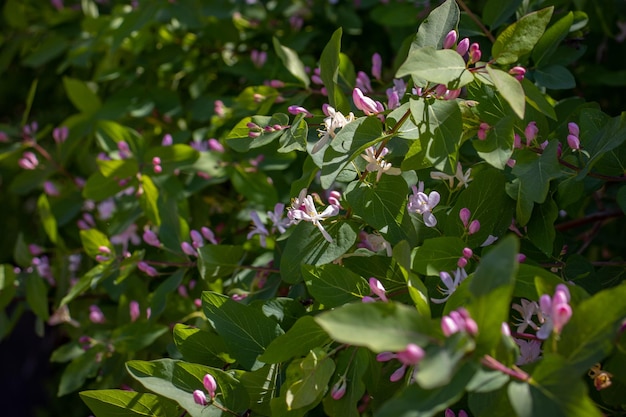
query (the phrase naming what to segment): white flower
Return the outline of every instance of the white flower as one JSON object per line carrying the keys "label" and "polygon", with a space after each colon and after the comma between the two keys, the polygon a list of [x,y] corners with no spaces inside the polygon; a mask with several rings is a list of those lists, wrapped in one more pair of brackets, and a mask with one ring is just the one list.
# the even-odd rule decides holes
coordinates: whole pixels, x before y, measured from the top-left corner
{"label": "white flower", "polygon": [[423,219],[426,226],[433,227],[437,225],[437,220],[432,213],[432,211],[440,201],[440,197],[439,192],[433,191],[428,195],[418,190],[416,186],[412,186],[414,194],[409,196],[409,202],[407,206],[408,210],[423,215]]}
{"label": "white flower", "polygon": [[377,172],[376,182],[378,182],[382,176],[383,173],[387,173],[389,175],[400,175],[402,171],[398,168],[393,168],[391,163],[385,162],[383,158],[388,152],[388,148],[384,147],[377,158],[376,155],[376,150],[373,146],[366,148],[366,154],[360,156],[368,162],[366,169],[370,172]]}
{"label": "white flower", "polygon": [[533,315],[537,314],[539,311],[539,306],[536,302],[527,300],[525,299],[521,299],[521,304],[513,304],[512,308],[517,311],[521,314],[521,318],[516,318],[518,323],[516,329],[518,333],[523,333],[529,325],[535,332],[539,327],[532,320]]}
{"label": "white flower", "polygon": [[528,340],[514,339],[520,348],[520,355],[516,361],[516,365],[520,366],[526,364],[531,363],[540,358],[541,352],[541,342],[537,340]]}
{"label": "white flower", "polygon": [[[318,213],[312,198],[310,195],[306,195],[303,200],[301,199],[302,191],[298,198],[294,200],[291,207],[288,212],[288,216],[295,224],[302,220],[310,222],[318,228],[326,240],[332,243],[333,239],[324,228],[320,222],[326,218],[334,216],[338,214],[339,208],[333,205],[329,205],[322,213]],[[302,201],[301,205],[297,204]]]}
{"label": "white flower", "polygon": [[448,300],[449,297],[455,292],[457,287],[467,278],[467,274],[464,269],[458,268],[457,269],[454,274],[454,279],[446,272],[440,272],[440,277],[446,289],[439,287],[439,289],[445,297],[440,299],[431,298],[432,303],[441,304]]}
{"label": "white flower", "polygon": [[341,129],[350,122],[355,121],[355,116],[351,111],[346,118],[341,112],[337,111],[331,106],[324,106],[324,112],[327,116],[323,122],[325,129],[319,129],[318,132],[320,135],[320,140],[316,143],[311,151],[312,154],[317,152],[323,148],[330,140],[336,136],[336,130]]}
{"label": "white flower", "polygon": [[458,163],[455,175],[450,175],[443,172],[431,172],[430,175],[432,179],[447,180],[449,184],[449,188],[453,189],[454,185],[454,181],[456,178],[459,182],[456,188],[463,186],[467,188],[468,184],[472,179],[470,176],[471,174],[471,168],[469,168],[464,174],[460,163]]}

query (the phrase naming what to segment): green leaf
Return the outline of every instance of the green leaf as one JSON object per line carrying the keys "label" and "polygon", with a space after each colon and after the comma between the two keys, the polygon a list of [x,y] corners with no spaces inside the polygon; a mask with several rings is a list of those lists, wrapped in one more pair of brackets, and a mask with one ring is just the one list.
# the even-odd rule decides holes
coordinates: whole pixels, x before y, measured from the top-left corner
{"label": "green leaf", "polygon": [[537,68],[534,74],[537,84],[549,89],[571,89],[576,86],[576,82],[572,73],[563,65],[549,65],[549,66]]}
{"label": "green leaf", "polygon": [[35,274],[29,274],[26,278],[26,300],[32,311],[43,321],[47,321],[49,317],[48,290],[43,278]]}
{"label": "green leaf", "polygon": [[81,398],[94,414],[97,417],[106,417],[114,415],[117,417],[175,417],[179,415],[180,411],[175,403],[171,402],[153,394],[122,390],[109,389],[103,390],[84,391],[79,393]]}
{"label": "green leaf", "polygon": [[528,79],[524,78],[521,82],[524,92],[526,96],[525,98],[527,103],[540,112],[554,120],[558,120],[557,119],[556,113],[553,107],[542,92],[530,81]]}
{"label": "green leaf", "polygon": [[487,71],[498,91],[510,106],[514,112],[520,119],[524,119],[525,109],[525,95],[521,83],[514,77],[506,72],[493,67],[490,65],[486,66]]}
{"label": "green leaf", "polygon": [[516,163],[512,171],[518,178],[514,183],[517,189],[513,189],[517,200],[516,220],[521,226],[525,226],[530,219],[534,203],[543,203],[546,199],[549,188],[550,180],[558,178],[561,174],[557,158],[557,141],[551,141],[540,156],[531,151],[527,150],[519,150],[516,154]]}
{"label": "green leaf", "polygon": [[82,276],[77,283],[73,286],[71,288],[67,295],[61,300],[60,307],[64,306],[81,294],[90,287],[100,281],[109,271],[110,265],[106,264],[98,264]]}
{"label": "green leaf", "polygon": [[300,222],[291,233],[280,261],[281,278],[289,283],[295,283],[302,280],[301,265],[321,265],[329,263],[346,253],[353,245],[357,238],[358,232],[355,224],[348,222],[342,221],[322,225],[333,239],[332,243],[327,241],[316,227],[309,222]]}
{"label": "green leaf", "polygon": [[492,48],[492,54],[498,64],[505,65],[515,63],[522,56],[530,53],[543,34],[550,21],[554,7],[549,7],[526,15],[516,22],[505,29],[497,38]]}
{"label": "green leaf", "polygon": [[616,287],[599,292],[590,298],[583,301],[574,308],[572,317],[563,330],[558,345],[558,351],[568,362],[568,366],[572,367],[578,373],[584,372],[611,352],[616,335],[626,314],[626,305],[623,301],[626,296],[626,285],[622,284]]}
{"label": "green leaf", "polygon": [[150,305],[151,317],[159,317],[164,311],[170,294],[173,295],[179,287],[187,270],[186,268],[179,268],[166,279],[158,285],[155,291],[151,294]]}
{"label": "green leaf", "polygon": [[460,12],[459,8],[454,0],[447,0],[430,12],[430,13],[419,26],[418,31],[411,46],[411,50],[429,46],[438,49],[442,48],[446,36],[449,32],[457,27],[460,17]]}
{"label": "green leaf", "polygon": [[380,120],[375,117],[362,117],[348,124],[332,139],[324,154],[324,161],[320,178],[321,184],[324,189],[330,188],[342,170],[352,161],[364,152],[367,147],[374,145],[381,139],[382,133],[382,126]]}
{"label": "green leaf", "polygon": [[35,50],[22,60],[22,64],[25,66],[35,68],[42,66],[65,52],[70,45],[70,43],[67,38],[57,33],[52,32],[49,36],[46,36],[44,40],[36,46]]}
{"label": "green leaf", "polygon": [[537,65],[540,69],[542,61],[547,60],[552,56],[561,42],[569,33],[573,23],[574,23],[574,12],[569,12],[549,27],[541,37],[537,43],[532,53],[532,58],[536,67]]}
{"label": "green leaf", "polygon": [[111,341],[117,352],[124,353],[130,353],[138,351],[151,345],[161,336],[169,330],[167,326],[161,325],[155,323],[143,321],[132,322],[116,328],[111,335]]}
{"label": "green leaf", "polygon": [[457,165],[457,159],[463,133],[462,116],[461,112],[456,101],[420,99],[410,99],[411,115],[419,130],[419,135],[422,148],[426,150],[426,157],[436,169],[449,173],[453,173]]}
{"label": "green leaf", "polygon": [[427,390],[423,389],[416,384],[410,385],[393,398],[385,403],[374,415],[376,417],[432,417],[443,411],[448,407],[458,401],[463,395],[465,387],[472,377],[473,371],[471,365],[467,365],[457,372],[451,382],[443,387],[431,390]]}
{"label": "green leaf", "polygon": [[304,87],[308,89],[310,81],[302,62],[295,51],[287,47],[280,44],[279,40],[275,37],[273,37],[273,43],[275,51],[285,66],[294,77],[303,82]]}
{"label": "green leaf", "polygon": [[159,226],[161,223],[157,202],[159,195],[159,191],[150,177],[146,175],[142,175],[140,179],[140,189],[139,202],[146,216],[154,226]]}
{"label": "green leaf", "polygon": [[41,194],[38,200],[37,205],[39,216],[43,224],[44,229],[50,241],[61,246],[62,246],[62,241],[58,233],[57,222],[52,212],[49,201],[46,194]]}
{"label": "green leaf", "polygon": [[395,77],[400,78],[408,75],[412,76],[418,85],[423,85],[425,81],[447,85],[449,89],[458,89],[470,83],[474,80],[472,73],[467,70],[465,61],[456,51],[448,49],[440,50],[428,46],[416,49],[410,51],[406,61],[400,67],[397,71]]}
{"label": "green leaf", "polygon": [[535,206],[531,219],[527,226],[528,237],[534,245],[538,247],[546,256],[551,256],[553,251],[553,245],[556,234],[554,223],[558,216],[559,209],[556,203],[549,197],[544,203]]}
{"label": "green leaf", "polygon": [[484,140],[475,140],[471,142],[481,158],[494,167],[500,170],[504,170],[507,163],[513,153],[514,131],[514,121],[512,116],[508,116],[500,119],[497,123],[489,129],[487,136]]}
{"label": "green leaf", "polygon": [[174,326],[173,334],[173,338],[177,348],[183,356],[186,361],[216,367],[223,367],[225,363],[233,363],[234,359],[230,358],[227,352],[227,347],[223,340],[219,335],[212,333],[179,323]]}
{"label": "green leaf", "polygon": [[445,339],[442,346],[429,345],[426,349],[425,357],[419,362],[419,371],[415,376],[415,380],[419,386],[425,389],[435,389],[449,384],[462,364],[462,359],[473,351],[475,344],[467,334],[459,333]]}
{"label": "green leaf", "polygon": [[487,0],[483,8],[483,21],[492,31],[507,21],[515,12],[521,4],[522,0],[505,1],[495,0]]}
{"label": "green leaf", "polygon": [[26,106],[22,114],[21,126],[25,126],[28,122],[28,120],[30,113],[35,97],[37,89],[38,83],[38,78],[32,81],[26,101]]}
{"label": "green leaf", "polygon": [[240,266],[244,254],[244,250],[242,246],[228,245],[206,245],[198,248],[198,269],[203,279],[211,281],[221,277],[232,275]]}
{"label": "green leaf", "polygon": [[12,301],[17,289],[16,284],[16,276],[12,265],[0,265],[0,310],[4,310],[7,305]]}
{"label": "green leaf", "polygon": [[406,198],[408,186],[404,178],[400,176],[383,175],[380,181],[373,186],[362,182],[354,182],[349,185],[344,194],[355,215],[359,216],[371,226],[378,230],[385,230],[385,238],[393,245],[402,240],[417,242],[417,235],[406,210]]}
{"label": "green leaf", "polygon": [[346,379],[346,392],[343,397],[337,400],[328,395],[324,398],[323,403],[324,410],[329,416],[336,417],[359,417],[361,414],[357,411],[357,406],[363,395],[366,389],[363,378],[370,365],[370,359],[371,353],[365,349],[355,348],[356,352],[349,349],[339,352],[336,359],[335,379],[329,384],[332,386],[337,383],[340,377],[345,375]]}
{"label": "green leaf", "polygon": [[341,42],[342,34],[342,28],[340,27],[334,33],[322,52],[320,59],[320,76],[328,93],[328,99],[331,106],[344,114],[348,114],[350,110],[350,105],[338,84],[339,80]]}
{"label": "green leaf", "polygon": [[569,367],[565,360],[555,355],[545,354],[534,370],[531,381],[525,382],[510,382],[508,389],[509,399],[516,413],[520,417],[550,416],[559,417],[599,417],[603,415],[596,407],[587,394],[587,386],[580,378],[580,373]]}
{"label": "green leaf", "polygon": [[139,169],[138,162],[134,159],[126,159],[122,160],[96,160],[101,173],[106,177],[114,179],[117,182],[122,179],[134,176],[138,173]]}
{"label": "green leaf", "polygon": [[[249,398],[244,388],[238,380],[228,373],[216,368],[212,368],[200,365],[187,363],[170,359],[162,359],[149,362],[133,360],[126,363],[126,367],[131,376],[141,383],[144,387],[161,396],[175,401],[193,417],[225,417],[233,415],[221,410],[226,408],[236,413],[241,413],[248,408]],[[194,390],[199,389],[203,390],[203,377],[207,374],[213,375],[217,383],[217,394],[214,400],[221,408],[214,406],[202,406],[195,403],[192,394]]]}
{"label": "green leaf", "polygon": [[240,379],[246,390],[250,398],[250,408],[254,411],[262,415],[270,416],[272,412],[270,404],[272,399],[278,396],[278,392],[279,387],[281,366],[278,364],[269,364],[252,372],[247,372],[242,375]]}
{"label": "green leaf", "polygon": [[308,355],[300,361],[295,361],[290,364],[287,370],[287,374],[296,373],[302,377],[289,386],[285,395],[288,410],[306,407],[315,403],[322,393],[326,391],[328,383],[335,369],[335,365],[332,359],[322,350],[315,349],[310,351]]}
{"label": "green leaf", "polygon": [[102,105],[101,101],[97,95],[82,81],[68,77],[63,77],[63,83],[68,97],[74,106],[83,113],[95,113]]}
{"label": "green leaf", "polygon": [[318,267],[307,265],[302,265],[302,273],[308,289],[309,293],[314,297],[316,301],[328,308],[336,307],[354,301],[359,301],[365,296],[370,294],[370,289],[366,280],[348,269],[336,264],[326,264]]}
{"label": "green leaf", "polygon": [[510,313],[510,303],[514,287],[518,265],[516,257],[519,252],[519,243],[514,236],[508,236],[501,241],[483,257],[474,275],[469,283],[469,290],[476,298],[468,308],[471,315],[478,325],[479,332],[476,339],[477,347],[477,352],[486,353],[491,353],[501,340],[501,324],[507,321]]}
{"label": "green leaf", "polygon": [[423,275],[438,276],[441,271],[454,271],[457,267],[457,262],[466,244],[459,237],[438,237],[426,240],[423,245],[416,249],[413,258],[413,270]]}
{"label": "green leaf", "polygon": [[428,341],[428,336],[432,331],[432,325],[429,317],[421,316],[414,308],[392,302],[377,302],[375,303],[356,303],[348,304],[330,311],[326,311],[315,317],[316,322],[335,340],[341,343],[346,343],[357,346],[366,346],[375,352],[390,351],[399,351],[405,349],[408,343],[413,343],[423,345]]}
{"label": "green leaf", "polygon": [[273,340],[259,359],[266,363],[276,363],[285,362],[292,358],[306,355],[311,350],[316,347],[320,347],[329,343],[330,339],[327,333],[319,327],[312,316],[304,316],[299,319],[289,331]]}
{"label": "green leaf", "polygon": [[153,147],[147,150],[144,157],[145,161],[152,161],[153,157],[158,157],[160,160],[160,164],[165,174],[171,174],[174,170],[189,166],[196,162],[200,156],[200,152],[185,144],[174,144],[170,146],[161,146]]}
{"label": "green leaf", "polygon": [[83,197],[97,202],[104,200],[118,193],[122,188],[119,184],[119,180],[113,177],[105,177],[101,172],[97,171],[90,175],[83,189]]}
{"label": "green leaf", "polygon": [[81,355],[72,360],[72,361],[65,369],[62,374],[58,387],[57,394],[59,397],[70,393],[79,389],[85,382],[89,378],[94,378],[101,366],[101,361],[96,360],[98,356],[103,354],[104,346],[94,346]]}
{"label": "green leaf", "polygon": [[101,247],[105,247],[110,249],[113,255],[115,254],[113,246],[106,235],[97,229],[92,228],[85,230],[80,230],[80,237],[83,248],[87,254],[92,258],[94,258],[98,255],[103,255],[99,248]]}
{"label": "green leaf", "polygon": [[[589,109],[581,111],[581,121],[580,125],[581,129],[580,137],[584,148],[589,154],[589,159],[576,178],[580,180],[585,177],[590,171],[593,166],[612,150],[622,145],[626,140],[626,112],[619,116],[605,121],[606,114],[601,113],[603,117],[598,117],[597,111]],[[599,123],[594,126],[594,119]]]}
{"label": "green leaf", "polygon": [[249,172],[239,164],[231,170],[231,181],[234,188],[249,200],[260,204],[265,207],[273,207],[278,201],[278,195],[275,187],[264,173],[259,171]]}
{"label": "green leaf", "polygon": [[281,146],[278,150],[278,152],[287,153],[295,150],[300,151],[306,151],[307,138],[308,134],[308,126],[304,118],[304,114],[298,114],[291,123],[291,127],[280,137],[279,142]]}
{"label": "green leaf", "polygon": [[250,307],[238,303],[223,295],[211,292],[203,292],[202,298],[204,312],[212,326],[223,339],[228,348],[228,352],[246,369],[253,370],[260,368],[263,364],[258,358],[275,338],[284,333],[278,324],[273,320],[264,316]]}

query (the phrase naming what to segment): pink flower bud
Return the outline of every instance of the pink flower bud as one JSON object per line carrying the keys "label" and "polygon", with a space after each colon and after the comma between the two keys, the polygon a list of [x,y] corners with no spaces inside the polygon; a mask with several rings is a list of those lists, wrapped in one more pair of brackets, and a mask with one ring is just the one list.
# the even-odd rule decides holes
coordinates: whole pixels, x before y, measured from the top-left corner
{"label": "pink flower bud", "polygon": [[222,153],[225,151],[224,147],[218,140],[214,138],[210,138],[207,142],[210,150],[215,152]]}
{"label": "pink flower bud", "polygon": [[462,252],[464,257],[468,259],[472,257],[473,256],[473,252],[471,248],[465,247]]}
{"label": "pink flower bud", "polygon": [[203,379],[203,384],[209,395],[212,400],[215,396],[215,395],[217,388],[217,383],[215,379],[212,375],[208,374],[206,374]]}
{"label": "pink flower bud", "polygon": [[580,142],[579,138],[571,134],[567,136],[567,140],[568,146],[574,150],[579,150],[580,148]]}
{"label": "pink flower bud", "polygon": [[204,246],[204,240],[200,232],[199,231],[194,229],[190,231],[190,236],[192,240],[192,244],[194,248],[198,248]]}
{"label": "pink flower bud", "polygon": [[356,81],[356,87],[360,89],[363,93],[368,93],[372,91],[373,91],[369,77],[365,72],[361,71],[360,70],[357,74]]}
{"label": "pink flower bud", "polygon": [[43,185],[44,191],[47,195],[51,196],[55,196],[55,197],[60,195],[60,192],[56,186],[52,181],[45,181]]}
{"label": "pink flower bud", "polygon": [[457,34],[456,30],[452,29],[446,36],[443,43],[443,49],[451,49],[455,44],[457,40]]}
{"label": "pink flower bud", "polygon": [[153,167],[153,171],[155,174],[159,174],[162,173],[162,169],[163,170],[161,165],[156,165],[154,166]]}
{"label": "pink flower bud", "polygon": [[470,210],[467,208],[461,208],[459,212],[459,216],[462,222],[464,227],[467,228],[471,214]]}
{"label": "pink flower bud", "polygon": [[202,406],[206,406],[208,404],[206,396],[204,392],[200,390],[195,390],[192,395],[195,403]]}
{"label": "pink flower bud", "polygon": [[161,243],[157,236],[155,232],[151,231],[150,229],[146,229],[143,234],[143,241],[149,245],[156,247],[160,247]]}
{"label": "pink flower bud", "polygon": [[154,277],[158,275],[158,271],[144,261],[141,261],[137,263],[137,265],[138,269],[142,271],[148,275],[149,276]]}
{"label": "pink flower bud", "polygon": [[363,111],[367,115],[374,115],[379,113],[383,111],[384,109],[380,103],[375,101],[368,97],[363,95],[363,92],[358,88],[354,88],[353,93],[353,100],[355,105],[358,109]]}
{"label": "pink flower bud", "polygon": [[390,377],[390,381],[392,382],[396,382],[403,378],[406,372],[407,365],[404,365],[404,364],[394,372]]}
{"label": "pink flower bud", "polygon": [[347,385],[345,377],[341,377],[337,383],[332,387],[331,392],[331,396],[334,400],[338,400],[342,398],[345,394],[347,389]]}
{"label": "pink flower bud", "polygon": [[470,60],[469,58],[470,63],[475,63],[479,61],[480,61],[482,55],[479,44],[478,43],[474,43],[470,46],[469,51]]}
{"label": "pink flower bud", "polygon": [[191,244],[185,241],[181,243],[181,248],[184,253],[189,256],[197,256],[197,252]]}
{"label": "pink flower bud", "polygon": [[459,325],[449,316],[443,316],[441,322],[442,330],[445,336],[447,337],[460,331]]}
{"label": "pink flower bud", "polygon": [[288,110],[290,114],[296,115],[301,113],[305,115],[305,117],[313,117],[313,114],[303,107],[301,106],[293,105],[288,107]]}
{"label": "pink flower bud", "polygon": [[111,254],[111,249],[106,246],[102,246],[104,245],[101,246],[100,245],[98,249],[100,253],[107,255]]}
{"label": "pink flower bud", "polygon": [[503,322],[501,326],[501,334],[505,336],[510,337],[511,335],[511,333],[509,325],[507,322]]}
{"label": "pink flower bud", "polygon": [[96,305],[92,305],[88,308],[90,309],[89,318],[91,322],[97,324],[101,324],[106,322],[106,319],[103,313],[100,308]]}
{"label": "pink flower bud", "polygon": [[520,254],[517,254],[517,260],[520,264],[521,263],[525,262],[526,258],[526,255],[522,253],[518,253]]}
{"label": "pink flower bud", "polygon": [[32,152],[28,151],[23,154],[22,158],[18,161],[18,165],[23,169],[28,170],[33,170],[38,166],[39,162],[37,156]]}
{"label": "pink flower bud", "polygon": [[515,133],[514,136],[514,140],[513,147],[516,149],[521,149],[522,147],[521,140],[521,136],[520,138],[519,134]]}
{"label": "pink flower bud", "polygon": [[526,68],[519,66],[515,66],[509,70],[509,74],[513,75],[518,81],[519,81],[523,80],[526,72]]}
{"label": "pink flower bud", "polygon": [[335,190],[333,190],[332,192],[331,190],[328,200],[330,205],[336,206],[341,208],[340,199],[341,201],[341,193]]}
{"label": "pink flower bud", "polygon": [[65,142],[69,134],[69,130],[67,126],[62,126],[54,129],[52,134],[55,141],[58,144]]}
{"label": "pink flower bud", "polygon": [[379,362],[385,362],[393,359],[397,357],[397,355],[391,352],[381,352],[376,356],[376,360]]}
{"label": "pink flower bud", "polygon": [[382,59],[379,53],[374,53],[372,57],[372,76],[377,80],[381,80],[382,76]]}
{"label": "pink flower bud", "polygon": [[469,50],[470,42],[468,38],[463,38],[458,44],[456,50],[459,55],[464,56],[468,51]]}
{"label": "pink flower bud", "polygon": [[369,285],[372,293],[376,295],[382,300],[386,302],[388,301],[387,297],[386,296],[386,291],[384,287],[380,281],[375,278],[371,277],[369,280]]}
{"label": "pink flower bud", "polygon": [[473,220],[470,224],[468,228],[468,234],[471,235],[479,231],[480,229],[480,222],[477,220]]}
{"label": "pink flower bud", "polygon": [[139,318],[140,314],[140,307],[138,302],[134,300],[131,300],[129,304],[129,309],[131,322],[134,322]]}
{"label": "pink flower bud", "polygon": [[171,146],[173,143],[173,139],[172,135],[168,133],[169,134],[165,134],[162,139],[162,146]]}
{"label": "pink flower bud", "polygon": [[423,349],[419,346],[415,344],[409,343],[404,350],[397,353],[397,357],[399,361],[406,365],[416,365],[424,357],[425,353]]}
{"label": "pink flower bud", "polygon": [[468,261],[466,258],[462,257],[460,257],[457,262],[457,266],[460,268],[464,268],[467,266],[468,262]]}
{"label": "pink flower bud", "polygon": [[576,123],[572,122],[571,122],[569,123],[568,124],[568,129],[569,133],[577,137],[579,136],[579,127]]}
{"label": "pink flower bud", "polygon": [[212,244],[218,244],[218,243],[212,230],[207,227],[203,227],[200,229],[204,238]]}
{"label": "pink flower bud", "polygon": [[524,132],[526,140],[526,145],[530,147],[530,143],[537,137],[538,132],[538,128],[536,124],[536,122],[532,121],[526,127]]}

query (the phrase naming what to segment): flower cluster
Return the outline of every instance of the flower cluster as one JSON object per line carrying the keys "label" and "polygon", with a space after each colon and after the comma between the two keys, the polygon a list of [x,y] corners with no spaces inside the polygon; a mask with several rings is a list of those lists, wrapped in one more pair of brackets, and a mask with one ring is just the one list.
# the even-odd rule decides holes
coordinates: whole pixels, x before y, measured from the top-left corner
{"label": "flower cluster", "polygon": [[324,209],[321,213],[318,212],[312,197],[311,195],[307,195],[307,189],[302,189],[298,197],[293,199],[291,207],[288,210],[288,218],[295,224],[303,220],[310,222],[318,228],[326,240],[332,243],[333,239],[325,229],[321,223],[321,221],[337,215],[341,207],[332,203]]}

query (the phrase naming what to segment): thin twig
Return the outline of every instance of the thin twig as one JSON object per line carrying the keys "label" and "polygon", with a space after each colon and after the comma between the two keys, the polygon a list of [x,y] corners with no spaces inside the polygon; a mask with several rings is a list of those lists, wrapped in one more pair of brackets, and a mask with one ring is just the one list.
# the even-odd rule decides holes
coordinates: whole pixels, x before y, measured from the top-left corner
{"label": "thin twig", "polygon": [[464,2],[463,0],[457,0],[458,5],[462,8],[475,23],[480,27],[483,32],[492,43],[495,43],[496,39],[481,21],[468,7]]}

